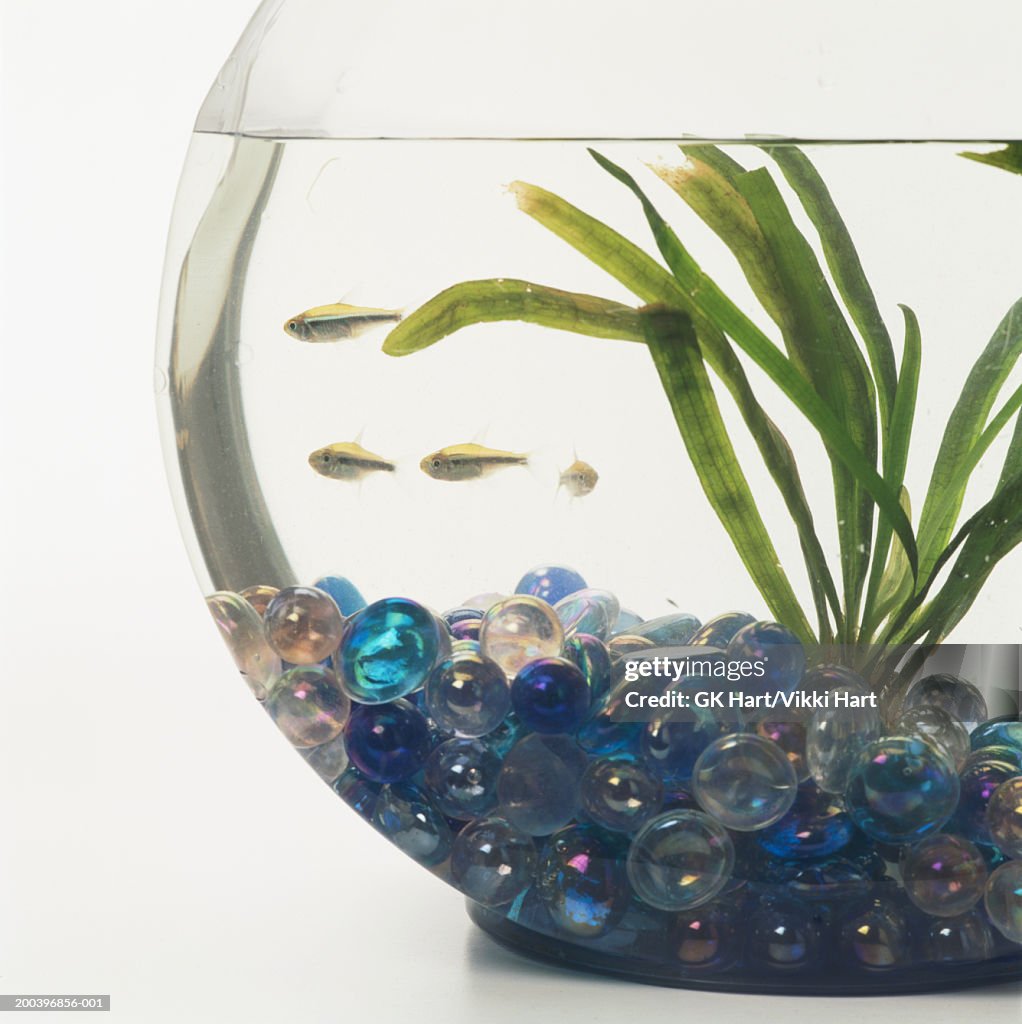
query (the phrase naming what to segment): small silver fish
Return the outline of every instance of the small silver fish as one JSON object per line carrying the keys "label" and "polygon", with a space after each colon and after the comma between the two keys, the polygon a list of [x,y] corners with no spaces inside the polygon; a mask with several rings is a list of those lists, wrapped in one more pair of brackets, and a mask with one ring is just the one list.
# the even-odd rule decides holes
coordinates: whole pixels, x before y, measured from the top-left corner
{"label": "small silver fish", "polygon": [[367,450],[357,441],[336,443],[315,450],[308,457],[309,465],[320,475],[337,480],[360,480],[368,474],[376,472],[395,472],[396,464]]}
{"label": "small silver fish", "polygon": [[356,306],[343,303],[335,303],[309,309],[287,320],[283,326],[285,333],[299,340],[314,343],[328,342],[355,338],[378,324],[401,321],[402,315],[401,311]]}
{"label": "small silver fish", "polygon": [[445,447],[423,458],[420,463],[420,468],[433,479],[448,481],[461,481],[480,478],[498,469],[510,466],[528,464],[528,456],[524,454],[488,448],[475,443],[468,443]]}
{"label": "small silver fish", "polygon": [[577,458],[575,462],[560,474],[559,487],[564,487],[572,497],[582,497],[588,495],[594,490],[599,478],[597,471],[589,464]]}

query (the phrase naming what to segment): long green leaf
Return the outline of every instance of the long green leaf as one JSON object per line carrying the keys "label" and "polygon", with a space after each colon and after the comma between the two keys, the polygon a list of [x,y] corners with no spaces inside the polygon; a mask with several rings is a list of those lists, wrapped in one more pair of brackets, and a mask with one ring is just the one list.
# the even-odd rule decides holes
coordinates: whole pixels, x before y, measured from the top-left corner
{"label": "long green leaf", "polygon": [[[603,268],[614,267],[610,272],[647,302],[677,303],[682,310],[690,302],[719,329],[732,338],[771,378],[818,431],[826,444],[840,457],[889,518],[904,545],[915,577],[919,560],[912,528],[897,498],[851,440],[841,423],[805,378],[763,332],[710,279],[680,244],[677,262],[670,267],[677,281],[627,239],[557,196],[538,187],[519,182],[515,184],[521,208]],[[647,299],[637,288],[650,283],[650,268],[666,275],[671,285],[663,295]],[[627,184],[631,176],[604,158],[597,158],[608,171]],[[640,273],[636,267],[636,253],[647,261]],[[615,267],[615,255],[621,253],[621,266]],[[636,288],[626,280],[638,276]]]}
{"label": "long green leaf", "polygon": [[689,160],[696,160],[714,170],[733,186],[737,176],[745,172],[746,168],[715,145],[703,143],[694,145],[680,144],[679,149]]}
{"label": "long green leaf", "polygon": [[428,301],[397,325],[384,340],[383,351],[388,355],[401,356],[422,350],[461,328],[481,322],[521,321],[602,338],[645,341],[642,325],[636,310],[625,305],[589,295],[564,291],[511,278],[463,282],[447,289]]}
{"label": "long green leaf", "polygon": [[776,620],[783,622],[805,642],[814,642],[812,630],[782,568],[729,438],[703,360],[691,319],[678,311],[652,307],[646,310],[649,348],[691,460],[706,495]]}
{"label": "long green leaf", "polygon": [[997,487],[998,491],[1010,479],[1022,472],[1022,412],[1016,418],[1015,428],[1009,446],[1000,478]]}
{"label": "long green leaf", "polygon": [[1022,298],[1012,306],[998,326],[989,343],[972,368],[948,422],[937,457],[919,523],[920,572],[924,579],[931,574],[936,560],[952,534],[962,505],[971,468],[969,464],[974,447],[981,437],[996,398],[1022,352]]}
{"label": "long green leaf", "polygon": [[1013,142],[1007,144],[1004,148],[991,153],[961,152],[960,156],[985,164],[1022,175],[1022,142]]}
{"label": "long green leaf", "polygon": [[864,342],[876,382],[882,426],[886,438],[894,406],[897,383],[897,375],[893,344],[849,232],[819,172],[803,151],[796,147],[767,145],[762,148],[775,160],[788,183],[796,193],[818,233],[825,259],[844,302]]}
{"label": "long green leaf", "polygon": [[[911,598],[913,590],[913,579],[904,549],[899,541],[888,536],[890,551],[884,570],[880,577],[875,597],[867,606],[866,612],[868,617],[864,619],[860,642],[865,643],[872,637],[876,627],[886,619],[895,609],[900,607]],[[908,491],[902,487],[902,503],[907,515],[911,516],[911,507]],[[879,560],[876,564],[884,565]]]}

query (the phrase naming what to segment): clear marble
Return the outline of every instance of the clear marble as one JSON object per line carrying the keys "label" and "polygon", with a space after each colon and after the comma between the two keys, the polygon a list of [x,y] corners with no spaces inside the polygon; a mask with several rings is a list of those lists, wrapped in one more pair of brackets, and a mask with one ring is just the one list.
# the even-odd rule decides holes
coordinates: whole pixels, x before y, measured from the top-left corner
{"label": "clear marble", "polygon": [[952,830],[979,844],[994,845],[988,823],[988,807],[998,788],[1005,782],[1019,774],[1019,769],[1013,764],[987,755],[987,747],[970,757],[960,774],[960,801],[952,823]]}
{"label": "clear marble", "polygon": [[407,783],[384,786],[378,797],[372,819],[374,827],[405,853],[424,866],[434,867],[445,861],[451,852],[453,837],[451,830],[440,811],[423,791]]}
{"label": "clear marble", "polygon": [[949,834],[936,834],[928,837],[904,851],[901,860],[901,872],[906,894],[915,905],[927,914],[940,917],[955,917],[968,911],[983,898],[988,876],[986,863],[977,846],[962,837]]}
{"label": "clear marble", "polygon": [[892,728],[893,734],[918,736],[937,744],[948,754],[957,769],[961,769],[970,752],[969,732],[963,724],[942,708],[934,704],[923,704],[903,711],[894,721]]}
{"label": "clear marble", "polygon": [[543,565],[532,569],[524,575],[515,588],[515,593],[536,597],[552,605],[565,598],[587,587],[586,580],[574,570],[563,566]]}
{"label": "clear marble", "polygon": [[959,916],[933,920],[928,928],[924,945],[924,955],[927,960],[936,963],[963,963],[985,961],[993,955],[993,937],[989,926],[981,910],[975,909]]}
{"label": "clear marble", "polygon": [[[831,686],[826,685],[829,677],[820,678],[819,682],[829,696],[832,705],[814,710],[808,725],[806,747],[808,765],[811,775],[819,787],[828,792],[839,794],[844,792],[852,770],[862,750],[881,735],[881,720],[878,710],[867,705],[856,707],[839,706],[834,702],[838,694],[862,699],[868,692],[865,686],[850,677],[844,682]],[[816,680],[807,680],[803,684],[816,685]]]}
{"label": "clear marble", "polygon": [[257,700],[264,701],[273,683],[280,674],[282,668],[280,658],[270,646],[265,638],[262,619],[254,607],[243,596],[230,592],[222,591],[210,595],[206,600],[207,607],[239,671]]}
{"label": "clear marble", "polygon": [[264,617],[266,636],[272,648],[285,660],[295,665],[313,665],[330,657],[339,645],[344,627],[344,620],[333,598],[324,592],[311,587],[289,587],[281,590],[272,600],[266,609]]}
{"label": "clear marble", "polygon": [[433,750],[426,761],[424,773],[425,782],[441,811],[450,818],[467,821],[484,816],[495,808],[497,801],[497,785],[502,767],[502,758],[486,740],[455,738],[442,743]]}
{"label": "clear marble", "polygon": [[266,585],[253,585],[242,590],[240,594],[254,609],[261,617],[272,600],[279,592],[279,588]]}
{"label": "clear marble", "polygon": [[736,633],[727,647],[728,658],[733,661],[754,663],[763,667],[763,674],[751,676],[745,680],[744,687],[747,692],[766,693],[782,692],[791,694],[800,685],[806,666],[806,655],[802,644],[791,630],[776,622],[756,622],[745,626]]}
{"label": "clear marble", "polygon": [[579,783],[586,768],[586,757],[570,737],[531,733],[518,740],[505,757],[497,788],[500,813],[521,830],[531,835],[548,835],[567,825],[573,818],[577,808]]}
{"label": "clear marble", "polygon": [[352,705],[342,690],[335,674],[321,665],[295,667],[284,673],[274,685],[266,701],[266,709],[280,730],[294,746],[302,748],[314,747],[329,742],[342,733]]}
{"label": "clear marble", "polygon": [[663,800],[663,786],[659,780],[632,758],[603,758],[590,763],[582,779],[580,799],[582,809],[589,819],[608,830],[626,833],[634,832],[660,811]]}
{"label": "clear marble", "polygon": [[539,658],[560,656],[564,641],[564,630],[552,607],[540,599],[524,595],[517,595],[498,601],[484,615],[480,632],[481,651],[498,664],[508,678],[512,679],[529,662]]}
{"label": "clear marble", "polygon": [[962,722],[970,732],[989,717],[985,699],[978,689],[969,681],[949,674],[934,674],[922,678],[913,683],[906,694],[903,706],[903,711],[925,705],[937,706]]}
{"label": "clear marble", "polygon": [[1008,858],[1022,858],[1022,774],[1001,782],[989,800],[986,813],[986,822],[987,830],[995,846]]}
{"label": "clear marble", "polygon": [[991,922],[998,931],[1011,942],[1022,944],[1022,860],[1010,860],[998,867],[989,877],[984,900],[987,913]]}
{"label": "clear marble", "polygon": [[493,907],[509,904],[531,884],[537,863],[537,853],[531,837],[515,827],[512,823],[501,817],[488,817],[472,822],[460,831],[454,841],[450,862],[451,880],[466,896],[483,905]]}
{"label": "clear marble", "polygon": [[442,662],[433,670],[426,682],[424,697],[430,715],[441,730],[463,737],[477,737],[486,735],[496,729],[504,719],[511,707],[511,695],[507,680],[496,662],[474,651],[464,651],[453,658]]}

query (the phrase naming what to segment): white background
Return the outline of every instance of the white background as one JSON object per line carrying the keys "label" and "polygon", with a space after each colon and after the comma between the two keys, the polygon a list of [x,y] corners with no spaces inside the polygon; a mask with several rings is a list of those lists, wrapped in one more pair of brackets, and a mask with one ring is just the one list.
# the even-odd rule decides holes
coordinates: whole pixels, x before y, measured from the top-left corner
{"label": "white background", "polygon": [[[111,992],[115,1017],[130,1022],[402,1020],[730,1020],[857,1019],[865,1013],[933,1021],[1018,1021],[1020,988],[868,1002],[725,996],[640,987],[533,966],[494,948],[468,925],[458,898],[362,825],[276,736],[240,685],[230,686],[233,669],[206,616],[181,547],[164,480],[150,386],[153,336],[165,233],[190,127],[209,83],[251,11],[251,0],[87,0],[3,0],[4,300],[0,364],[2,709],[0,732],[0,992]],[[976,7],[998,46],[1022,29],[1016,4]],[[905,4],[936,24],[945,20],[936,6]],[[1006,111],[1016,107],[1018,95],[1003,95]]]}

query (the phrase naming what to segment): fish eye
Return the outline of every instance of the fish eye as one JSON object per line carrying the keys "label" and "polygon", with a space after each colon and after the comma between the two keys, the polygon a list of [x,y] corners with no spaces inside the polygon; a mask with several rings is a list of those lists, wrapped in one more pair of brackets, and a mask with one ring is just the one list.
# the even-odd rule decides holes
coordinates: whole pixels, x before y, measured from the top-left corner
{"label": "fish eye", "polygon": [[323,453],[321,456],[321,460],[325,463],[329,463],[331,461],[331,457],[329,453]]}
{"label": "fish eye", "polygon": [[439,458],[435,458],[432,462],[433,469],[437,469],[441,468],[442,464],[441,460]]}
{"label": "fish eye", "polygon": [[294,320],[288,323],[288,329],[293,332],[297,330],[297,324]]}

